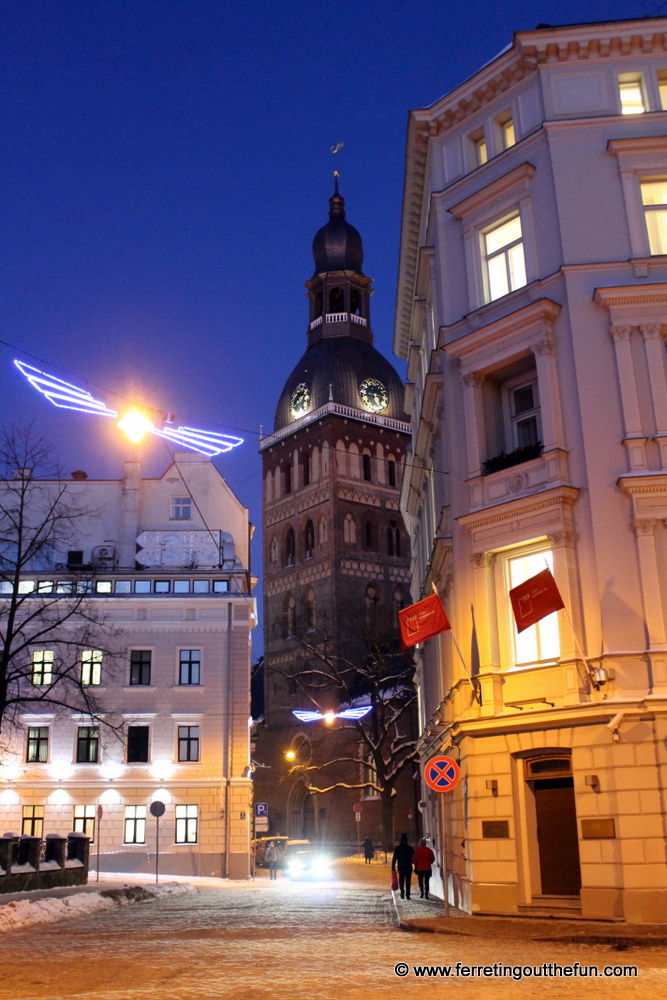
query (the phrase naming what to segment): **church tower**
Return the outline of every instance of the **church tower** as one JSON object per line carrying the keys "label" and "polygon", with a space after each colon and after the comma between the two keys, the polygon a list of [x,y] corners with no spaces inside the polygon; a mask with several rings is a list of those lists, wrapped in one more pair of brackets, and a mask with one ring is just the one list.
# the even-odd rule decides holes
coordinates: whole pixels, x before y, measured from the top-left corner
{"label": "church tower", "polygon": [[[255,770],[255,800],[269,803],[270,833],[334,841],[355,840],[357,832],[352,805],[359,800],[364,804],[364,835],[381,828],[377,797],[358,790],[337,789],[325,795],[311,795],[300,776],[288,776],[285,752],[307,740],[309,754],[313,738],[323,745],[333,731],[322,732],[322,724],[302,725],[292,713],[294,709],[317,707],[317,696],[309,697],[289,678],[290,668],[303,657],[310,633],[315,643],[325,632],[335,647],[351,609],[380,608],[395,628],[397,610],[409,603],[409,540],[399,512],[399,497],[410,428],[403,410],[404,385],[395,369],[373,346],[370,306],[372,280],[363,273],[363,248],[360,234],[347,220],[337,176],[327,221],[313,239],[314,274],[306,283],[309,304],[307,348],[287,379],[277,405],[273,432],[260,441],[263,469],[265,720],[259,731],[255,759],[264,766]],[[350,785],[360,783],[362,764],[348,764],[345,778]]]}

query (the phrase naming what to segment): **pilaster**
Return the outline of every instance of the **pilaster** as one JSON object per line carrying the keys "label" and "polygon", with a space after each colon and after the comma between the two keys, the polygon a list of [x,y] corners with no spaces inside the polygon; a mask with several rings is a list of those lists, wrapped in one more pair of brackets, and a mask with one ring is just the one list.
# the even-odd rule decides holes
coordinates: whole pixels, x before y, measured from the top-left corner
{"label": "pilaster", "polygon": [[638,551],[645,621],[647,630],[650,650],[663,649],[666,642],[665,627],[660,588],[660,580],[656,555],[654,534],[656,523],[654,519],[633,520],[632,524],[636,535]]}
{"label": "pilaster", "polygon": [[555,343],[550,337],[546,338],[530,346],[535,358],[539,389],[542,424],[542,437],[545,452],[555,448],[565,449],[564,433],[555,353],[556,353]]}
{"label": "pilaster", "polygon": [[643,337],[650,382],[656,431],[655,438],[660,447],[661,469],[667,469],[667,380],[665,368],[665,346],[662,334],[662,324],[656,322],[640,325],[639,329]]}
{"label": "pilaster", "polygon": [[626,449],[630,471],[644,471],[648,469],[646,454],[646,438],[642,432],[639,404],[631,352],[630,336],[632,328],[629,324],[620,326],[610,326],[610,334],[614,343],[621,397],[624,423],[624,436],[623,443]]}
{"label": "pilaster", "polygon": [[483,408],[482,387],[484,380],[484,376],[476,373],[469,373],[460,376],[460,381],[463,387],[463,395],[469,477],[475,477],[481,475],[481,467],[482,455],[486,455],[486,447]]}

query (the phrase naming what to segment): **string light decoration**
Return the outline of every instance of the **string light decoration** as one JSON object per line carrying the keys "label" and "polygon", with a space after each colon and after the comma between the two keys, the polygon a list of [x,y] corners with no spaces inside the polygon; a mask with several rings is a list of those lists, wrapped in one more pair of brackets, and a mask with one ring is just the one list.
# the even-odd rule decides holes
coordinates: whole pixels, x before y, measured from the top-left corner
{"label": "string light decoration", "polygon": [[310,722],[323,721],[330,726],[337,718],[357,720],[361,719],[371,711],[372,707],[371,705],[349,708],[337,713],[332,711],[321,712],[302,710],[292,710],[292,713],[302,722]]}
{"label": "string light decoration", "polygon": [[[175,414],[135,406],[131,406],[116,424],[133,443],[139,443],[148,433],[153,434],[185,448],[212,457],[226,453],[243,443],[243,438],[226,433],[219,433],[186,426],[175,426]],[[58,378],[15,358],[14,364],[29,382],[56,407],[104,417],[118,418],[118,412],[92,396],[90,392]]]}

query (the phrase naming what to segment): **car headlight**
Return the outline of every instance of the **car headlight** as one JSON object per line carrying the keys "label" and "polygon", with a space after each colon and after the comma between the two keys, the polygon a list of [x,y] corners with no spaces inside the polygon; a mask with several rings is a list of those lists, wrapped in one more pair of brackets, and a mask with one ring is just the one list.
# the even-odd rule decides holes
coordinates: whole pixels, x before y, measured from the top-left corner
{"label": "car headlight", "polygon": [[329,871],[329,864],[328,860],[324,858],[321,858],[314,861],[311,869],[313,874],[319,876],[325,876]]}
{"label": "car headlight", "polygon": [[297,875],[301,873],[303,869],[302,863],[298,861],[290,862],[289,868],[290,874],[294,874]]}

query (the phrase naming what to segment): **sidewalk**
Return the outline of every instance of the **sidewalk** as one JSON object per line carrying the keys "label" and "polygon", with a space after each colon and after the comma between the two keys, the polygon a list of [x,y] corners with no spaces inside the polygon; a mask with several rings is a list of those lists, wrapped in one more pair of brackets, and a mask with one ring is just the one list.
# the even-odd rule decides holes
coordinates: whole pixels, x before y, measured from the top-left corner
{"label": "sidewalk", "polygon": [[443,901],[432,897],[428,900],[413,897],[409,900],[401,899],[398,892],[392,892],[393,902],[398,927],[405,931],[477,937],[515,939],[538,941],[556,941],[566,943],[614,945],[619,951],[629,947],[667,947],[667,924],[632,924],[546,918],[472,916],[450,907],[450,916],[445,918]]}

